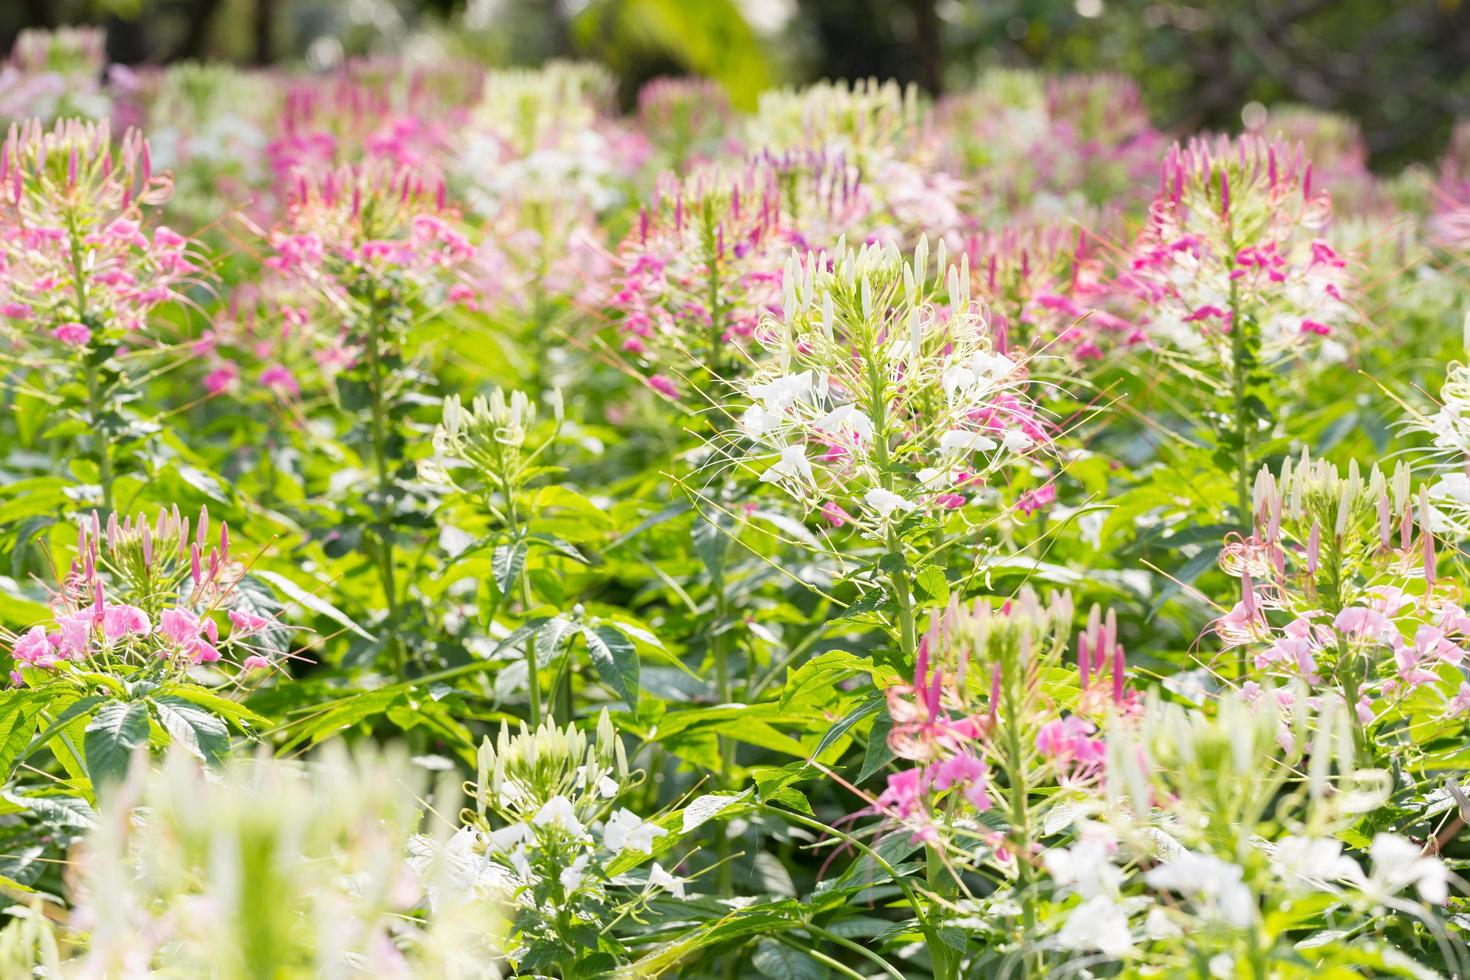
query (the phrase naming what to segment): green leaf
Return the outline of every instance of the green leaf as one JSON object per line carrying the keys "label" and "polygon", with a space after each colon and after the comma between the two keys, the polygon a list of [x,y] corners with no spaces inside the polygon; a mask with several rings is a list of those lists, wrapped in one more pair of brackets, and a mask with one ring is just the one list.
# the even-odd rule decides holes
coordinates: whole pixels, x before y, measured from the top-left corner
{"label": "green leaf", "polygon": [[100,707],[86,728],[84,743],[85,762],[94,788],[99,788],[109,782],[120,781],[125,777],[133,752],[147,743],[149,732],[149,718],[146,702],[110,702]]}
{"label": "green leaf", "polygon": [[90,696],[71,703],[43,730],[36,735],[11,763],[10,771],[41,747],[49,742],[64,730],[70,724],[86,714],[94,707],[106,700],[99,696]]}
{"label": "green leaf", "polygon": [[950,594],[948,583],[943,569],[935,565],[926,565],[919,570],[915,578],[915,585],[918,598],[926,605],[943,605],[948,603]]}
{"label": "green leaf", "polygon": [[153,699],[153,704],[161,725],[169,734],[172,740],[196,757],[209,764],[217,764],[229,752],[229,737],[227,728],[220,718],[181,698],[165,696]]}
{"label": "green leaf", "polygon": [[875,719],[870,731],[863,764],[857,778],[858,783],[864,781],[894,758],[894,754],[888,745],[887,737],[892,727],[891,717],[885,709]]}
{"label": "green leaf", "polygon": [[557,615],[547,620],[536,633],[536,658],[539,665],[546,666],[555,662],[563,652],[566,642],[582,628],[578,623],[564,616]]}
{"label": "green leaf", "polygon": [[732,806],[744,802],[750,791],[746,790],[737,793],[706,794],[695,799],[682,811],[682,826],[681,833],[687,834]]}
{"label": "green leaf", "polygon": [[828,974],[827,968],[809,956],[777,940],[761,939],[751,960],[752,964],[759,973],[770,980],[823,980]]}
{"label": "green leaf", "polygon": [[525,568],[528,549],[525,540],[517,540],[512,543],[495,547],[492,554],[492,574],[497,587],[503,595],[509,595]]}
{"label": "green leaf", "polygon": [[590,656],[604,682],[632,708],[636,710],[638,699],[640,666],[634,643],[619,629],[608,624],[601,624],[595,627],[584,627],[582,632],[587,644]]}
{"label": "green leaf", "polygon": [[323,599],[306,591],[286,577],[270,571],[258,570],[253,574],[271,583],[287,598],[308,610],[336,622],[361,637],[372,642],[376,642],[376,638],[357,624],[344,613]]}
{"label": "green leaf", "polygon": [[860,703],[829,729],[812,753],[812,760],[819,760],[822,754],[862,720],[882,709],[886,704],[884,696],[878,695]]}

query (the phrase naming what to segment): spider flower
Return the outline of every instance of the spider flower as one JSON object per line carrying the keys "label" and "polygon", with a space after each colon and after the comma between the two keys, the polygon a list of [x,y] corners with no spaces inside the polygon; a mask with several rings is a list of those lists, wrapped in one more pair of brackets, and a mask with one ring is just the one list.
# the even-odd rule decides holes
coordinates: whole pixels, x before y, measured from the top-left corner
{"label": "spider flower", "polygon": [[655,198],[618,250],[621,279],[611,305],[620,313],[621,348],[655,374],[661,369],[681,374],[701,364],[718,377],[736,360],[736,350],[750,347],[762,317],[780,307],[782,269],[793,247],[804,248],[834,240],[864,208],[858,194],[855,174],[839,156],[795,153],[755,157],[734,173],[718,167],[703,167],[681,180],[670,174],[661,175]]}
{"label": "spider flower", "polygon": [[1163,164],[1161,187],[1122,284],[1148,306],[1142,325],[1154,342],[1202,361],[1224,365],[1227,374],[1238,370],[1238,336],[1259,347],[1259,360],[1267,364],[1311,348],[1321,363],[1344,360],[1354,319],[1353,284],[1347,261],[1321,236],[1331,214],[1330,198],[1313,180],[1312,166],[1299,148],[1247,135],[1235,139],[1198,137],[1171,148]]}
{"label": "spider flower", "polygon": [[792,254],[783,276],[782,314],[768,316],[759,333],[766,355],[737,385],[743,404],[738,432],[749,441],[748,465],[812,513],[835,501],[859,528],[882,535],[917,511],[952,510],[997,493],[1008,469],[1047,449],[1049,431],[1025,392],[1025,367],[1000,352],[971,295],[967,260],[948,268],[942,242],[932,279],[925,240],[908,260],[891,246],[841,247],[831,259],[824,253]]}
{"label": "spider flower", "polygon": [[905,156],[928,124],[928,108],[921,103],[918,88],[872,78],[853,82],[825,81],[799,89],[770,90],[761,94],[756,112],[748,124],[747,141],[750,146],[776,152],[815,150],[838,153],[851,162],[864,177],[871,178],[883,162]]}
{"label": "spider flower", "polygon": [[1106,308],[1117,304],[1097,239],[1088,231],[1068,225],[1051,224],[1036,226],[1018,226],[968,237],[964,247],[972,271],[972,284],[985,304],[1004,351],[1046,351],[1066,354],[1078,361],[1098,360],[1109,347],[1143,339],[1130,322]]}
{"label": "spider flower", "polygon": [[136,345],[157,307],[178,298],[200,270],[188,239],[166,227],[151,225],[156,209],[169,198],[171,179],[153,171],[149,146],[136,130],[129,130],[115,148],[107,124],[72,120],[64,120],[49,129],[34,120],[11,128],[0,152],[0,317],[8,331],[46,349],[74,352],[84,349]]}
{"label": "spider flower", "polygon": [[18,34],[8,60],[0,68],[0,119],[12,120],[35,119],[49,121],[68,116],[80,116],[96,119],[107,118],[112,107],[111,99],[101,85],[107,60],[105,49],[105,31],[92,27],[66,27],[53,30],[25,29]]}
{"label": "spider flower", "polygon": [[1287,678],[1339,691],[1364,726],[1370,725],[1386,706],[1411,700],[1443,715],[1462,711],[1455,699],[1464,677],[1460,668],[1470,636],[1470,623],[1457,590],[1438,574],[1437,517],[1425,487],[1414,493],[1407,465],[1401,464],[1390,478],[1374,467],[1365,478],[1353,463],[1344,474],[1330,464],[1304,457],[1298,462],[1288,460],[1277,475],[1263,469],[1256,481],[1254,525],[1250,537],[1230,539],[1222,552],[1221,567],[1241,579],[1243,599],[1212,627],[1227,649],[1239,648],[1252,678]]}
{"label": "spider flower", "polygon": [[86,671],[164,678],[186,674],[196,666],[220,662],[244,667],[268,666],[276,661],[284,628],[273,616],[274,603],[260,589],[245,583],[245,568],[231,557],[228,528],[222,525],[214,536],[205,510],[193,524],[175,509],[159,511],[155,519],[110,516],[105,524],[96,513],[80,524],[76,556],[51,598],[52,621],[24,630],[10,646],[16,666],[49,673]]}

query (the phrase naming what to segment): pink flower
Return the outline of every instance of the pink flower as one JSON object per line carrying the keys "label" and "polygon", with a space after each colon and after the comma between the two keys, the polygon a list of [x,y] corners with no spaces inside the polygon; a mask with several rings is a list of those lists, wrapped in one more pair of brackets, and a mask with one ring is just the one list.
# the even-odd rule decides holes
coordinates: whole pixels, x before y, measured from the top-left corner
{"label": "pink flower", "polygon": [[48,636],[48,641],[55,648],[57,657],[61,659],[82,659],[88,656],[94,618],[86,613],[62,617],[58,621],[58,632]]}
{"label": "pink flower", "polygon": [[51,331],[51,336],[69,346],[80,347],[89,343],[92,335],[91,330],[82,323],[72,321],[58,326]]}
{"label": "pink flower", "polygon": [[829,500],[823,506],[820,511],[821,516],[834,528],[839,528],[853,520],[852,515],[834,501]]}
{"label": "pink flower", "polygon": [[102,615],[103,634],[110,640],[116,640],[131,635],[147,635],[151,629],[150,621],[142,609],[129,605],[107,606]]}
{"label": "pink flower", "polygon": [[38,667],[49,667],[55,664],[56,659],[44,628],[38,625],[33,627],[17,639],[13,651],[13,658],[18,662]]}
{"label": "pink flower", "polygon": [[881,810],[894,812],[900,819],[906,819],[920,809],[924,787],[923,772],[921,768],[916,767],[892,774],[888,777],[886,789],[878,797],[876,805]]}
{"label": "pink flower", "polygon": [[242,668],[247,671],[259,669],[267,669],[271,666],[271,662],[268,658],[258,655],[252,655],[243,661]]}
{"label": "pink flower", "polygon": [[202,380],[207,392],[212,395],[217,395],[227,390],[238,379],[238,370],[233,363],[227,363],[212,371]]}
{"label": "pink flower", "polygon": [[1460,715],[1470,708],[1470,682],[1462,682],[1458,691],[1448,703],[1446,711],[1449,716]]}
{"label": "pink flower", "polygon": [[212,620],[201,621],[191,610],[171,607],[160,614],[160,631],[192,658],[194,663],[210,663],[221,659],[218,651],[200,636],[202,630],[215,639],[216,630]]}
{"label": "pink flower", "polygon": [[986,811],[992,804],[987,792],[988,775],[985,765],[981,760],[967,752],[961,752],[941,762],[931,770],[931,784],[935,790],[944,790],[954,786],[963,786],[966,799],[979,811]]}
{"label": "pink flower", "polygon": [[293,396],[300,394],[300,387],[293,374],[285,367],[279,364],[270,366],[261,372],[259,379],[261,384],[270,389]]}
{"label": "pink flower", "polygon": [[197,616],[187,609],[171,608],[161,612],[159,628],[168,639],[181,646],[190,643],[199,637],[201,627]]}
{"label": "pink flower", "polygon": [[1381,611],[1361,606],[1355,606],[1344,609],[1335,616],[1333,626],[1340,632],[1349,637],[1361,636],[1388,643],[1390,636],[1396,637],[1397,633]]}
{"label": "pink flower", "polygon": [[239,610],[230,610],[228,616],[236,633],[252,633],[274,625],[272,620],[247,612]]}
{"label": "pink flower", "polygon": [[680,393],[673,380],[662,374],[653,374],[646,379],[648,386],[654,390],[670,398],[680,398]]}
{"label": "pink flower", "polygon": [[1323,336],[1327,336],[1331,333],[1331,329],[1326,325],[1318,321],[1310,319],[1303,319],[1300,326],[1300,332],[1305,334],[1309,333]]}
{"label": "pink flower", "polygon": [[1101,739],[1091,738],[1092,733],[1096,730],[1094,725],[1075,715],[1047,722],[1037,734],[1036,745],[1041,755],[1058,762],[1075,762],[1082,765],[1100,764],[1105,755],[1104,744]]}
{"label": "pink flower", "polygon": [[1056,497],[1056,491],[1055,484],[1050,483],[1024,493],[1017,503],[1016,508],[1028,516],[1055,501]]}

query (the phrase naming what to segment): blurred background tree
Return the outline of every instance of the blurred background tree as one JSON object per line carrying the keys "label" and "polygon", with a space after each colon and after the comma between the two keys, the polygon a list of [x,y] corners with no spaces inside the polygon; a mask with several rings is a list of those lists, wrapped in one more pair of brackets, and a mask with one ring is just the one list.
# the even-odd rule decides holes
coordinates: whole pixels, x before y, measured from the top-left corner
{"label": "blurred background tree", "polygon": [[1470,114],[1470,3],[1460,0],[846,0],[10,0],[0,5],[0,43],[7,44],[22,27],[106,23],[112,59],[125,64],[208,58],[258,64],[301,61],[322,68],[348,56],[383,51],[424,54],[462,49],[492,63],[529,64],[551,57],[583,57],[605,62],[621,79],[628,100],[643,81],[660,74],[694,72],[720,80],[739,104],[751,104],[762,87],[826,77],[891,76],[937,93],[964,87],[989,66],[1032,67],[1050,71],[1115,71],[1137,78],[1157,119],[1165,126],[1239,128],[1243,106],[1295,102],[1352,116],[1360,122],[1377,167],[1391,167],[1439,153],[1455,118]]}

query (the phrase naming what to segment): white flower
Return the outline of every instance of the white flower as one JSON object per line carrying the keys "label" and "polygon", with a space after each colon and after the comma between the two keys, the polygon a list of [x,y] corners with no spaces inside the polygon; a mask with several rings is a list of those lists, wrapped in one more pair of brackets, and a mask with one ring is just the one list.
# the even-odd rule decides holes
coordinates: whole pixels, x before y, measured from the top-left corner
{"label": "white flower", "polygon": [[680,899],[685,899],[684,879],[674,876],[660,866],[658,862],[654,862],[648,877],[648,884],[652,887],[661,888]]}
{"label": "white flower", "polygon": [[572,892],[579,888],[585,876],[584,872],[589,860],[589,854],[584,851],[574,860],[573,864],[562,870],[559,876],[560,883],[566,892]]}
{"label": "white flower", "polygon": [[865,443],[872,440],[874,433],[872,420],[852,403],[837,408],[812,423],[813,428],[833,435],[850,431],[855,436],[858,443]]}
{"label": "white flower", "polygon": [[1353,859],[1343,855],[1343,844],[1336,839],[1287,836],[1277,843],[1274,853],[1276,861],[1287,870],[1306,877],[1324,879],[1361,879],[1361,870]]}
{"label": "white flower", "polygon": [[761,475],[761,482],[776,483],[783,479],[789,479],[805,483],[813,482],[813,471],[803,444],[798,443],[784,447],[780,452],[780,458]]}
{"label": "white flower", "polygon": [[1015,363],[1004,355],[980,350],[972,353],[964,360],[953,363],[944,370],[941,381],[947,398],[952,403],[963,398],[972,398],[985,394],[999,380],[1011,375],[1016,369]]}
{"label": "white flower", "polygon": [[1162,908],[1154,907],[1149,912],[1145,921],[1145,933],[1151,939],[1159,940],[1175,938],[1182,935],[1182,929],[1169,916]]}
{"label": "white flower", "polygon": [[1032,446],[1033,440],[1026,434],[1018,430],[1011,429],[1005,431],[1002,435],[1002,440],[1006,449],[1012,452],[1024,452]]}
{"label": "white flower", "polygon": [[554,826],[565,830],[574,836],[579,836],[584,833],[584,828],[576,816],[573,805],[566,797],[558,795],[547,801],[540,809],[533,819],[533,824],[538,827]]}
{"label": "white flower", "polygon": [[782,413],[796,403],[801,396],[811,391],[813,386],[813,376],[811,371],[807,370],[794,375],[778,377],[764,383],[751,385],[747,390],[748,395],[753,399],[761,402],[767,412],[775,414]]}
{"label": "white flower", "polygon": [[779,426],[783,417],[781,413],[767,411],[759,405],[750,405],[743,414],[741,422],[741,428],[744,434],[753,439],[759,439]]}
{"label": "white flower", "polygon": [[1256,911],[1255,899],[1243,881],[1243,871],[1239,866],[1210,855],[1201,855],[1186,851],[1145,873],[1144,880],[1152,888],[1173,891],[1193,898],[1205,913],[1217,916],[1229,925],[1242,926],[1251,923]]}
{"label": "white flower", "polygon": [[1042,860],[1048,872],[1060,885],[1070,887],[1086,900],[1103,895],[1116,895],[1123,872],[1110,861],[1106,843],[1097,839],[1085,839],[1069,848],[1052,848],[1042,853]]}
{"label": "white flower", "polygon": [[451,906],[481,885],[488,875],[489,862],[485,854],[480,851],[478,834],[472,828],[462,827],[443,843],[425,835],[415,835],[408,843],[408,863],[423,886],[430,910]]}
{"label": "white flower", "polygon": [[872,488],[865,494],[864,499],[867,504],[883,518],[889,517],[895,509],[901,509],[905,511],[912,511],[916,509],[917,505],[897,494],[882,488]]}
{"label": "white flower", "polygon": [[940,447],[942,451],[952,452],[992,451],[998,446],[995,440],[976,432],[960,429],[956,429],[945,432],[940,439]]}
{"label": "white flower", "polygon": [[617,783],[608,776],[604,775],[598,780],[598,790],[600,795],[604,798],[613,798],[617,793],[619,788]]}
{"label": "white flower", "polygon": [[1063,948],[1073,950],[1097,950],[1108,956],[1117,957],[1130,953],[1134,947],[1130,934],[1128,916],[1118,902],[1110,898],[1099,896],[1088,900],[1073,910],[1057,936],[1057,942]]}
{"label": "white flower", "polygon": [[667,831],[650,821],[644,821],[634,813],[626,809],[620,809],[609,816],[604,825],[604,845],[611,853],[619,853],[630,848],[648,855],[652,853],[654,839],[665,835]]}
{"label": "white flower", "polygon": [[1371,876],[1364,886],[1364,892],[1374,898],[1383,899],[1393,896],[1411,884],[1415,885],[1420,895],[1425,901],[1435,904],[1443,903],[1448,898],[1447,869],[1439,859],[1424,855],[1420,847],[1398,835],[1380,833],[1375,836],[1369,851],[1373,866]]}

